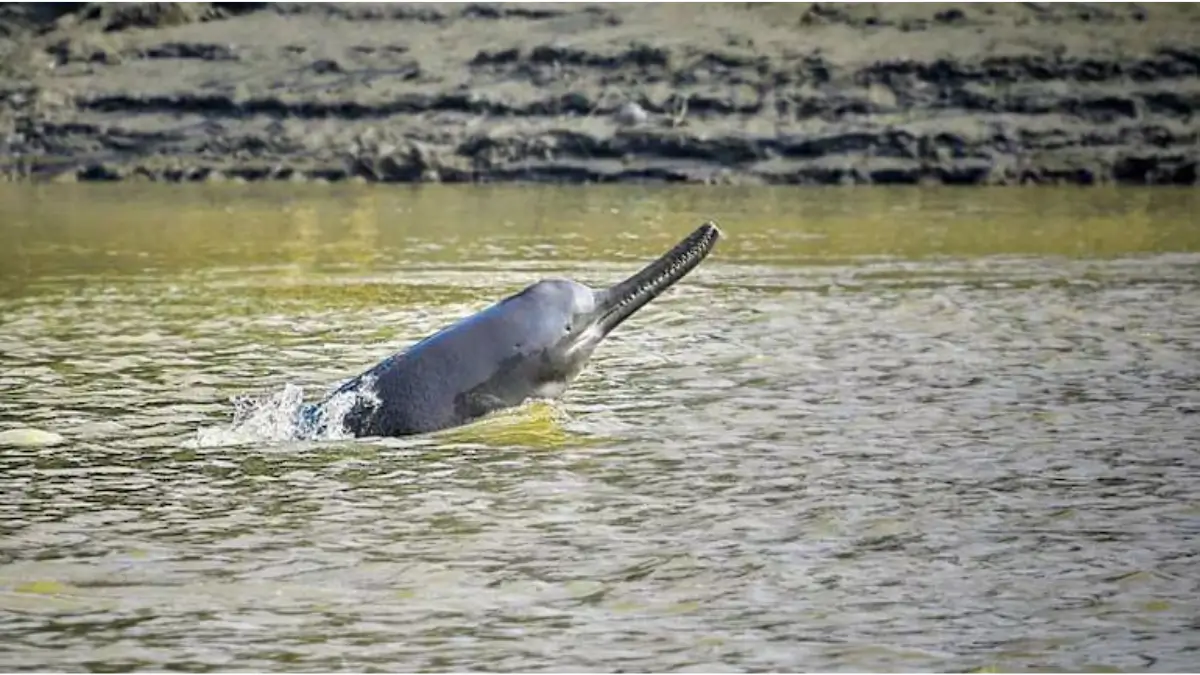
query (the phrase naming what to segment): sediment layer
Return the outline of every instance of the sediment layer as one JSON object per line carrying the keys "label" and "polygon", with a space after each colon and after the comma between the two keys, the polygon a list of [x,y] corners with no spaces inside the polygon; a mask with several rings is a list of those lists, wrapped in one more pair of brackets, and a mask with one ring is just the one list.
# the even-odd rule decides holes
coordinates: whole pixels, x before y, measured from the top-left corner
{"label": "sediment layer", "polygon": [[721,183],[1196,184],[1197,178],[1200,84],[1200,11],[1192,4],[759,4],[683,5],[162,3],[158,4],[0,3],[0,173],[14,179],[101,180],[291,180],[609,182],[646,180]]}

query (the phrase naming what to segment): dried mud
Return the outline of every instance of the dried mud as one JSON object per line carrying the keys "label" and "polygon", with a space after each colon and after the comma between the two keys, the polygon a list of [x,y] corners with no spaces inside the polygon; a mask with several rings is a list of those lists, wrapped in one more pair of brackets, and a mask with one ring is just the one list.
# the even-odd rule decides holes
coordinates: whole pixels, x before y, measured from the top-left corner
{"label": "dried mud", "polygon": [[96,180],[289,180],[614,182],[655,180],[711,183],[1196,184],[1200,148],[1196,112],[1200,99],[1200,10],[1194,4],[592,4],[343,4],[229,3],[170,4],[0,3],[0,174],[13,179]]}

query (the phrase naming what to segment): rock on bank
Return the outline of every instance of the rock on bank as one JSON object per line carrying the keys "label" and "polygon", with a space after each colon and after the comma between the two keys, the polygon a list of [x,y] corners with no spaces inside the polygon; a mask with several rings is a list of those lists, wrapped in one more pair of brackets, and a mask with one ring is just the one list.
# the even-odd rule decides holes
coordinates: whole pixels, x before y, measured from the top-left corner
{"label": "rock on bank", "polygon": [[0,3],[0,174],[15,179],[120,180],[303,179],[389,181],[670,181],[760,183],[1072,183],[1195,184],[1197,177],[1200,88],[1200,12],[1194,4],[623,4],[378,4],[201,3],[185,4]]}

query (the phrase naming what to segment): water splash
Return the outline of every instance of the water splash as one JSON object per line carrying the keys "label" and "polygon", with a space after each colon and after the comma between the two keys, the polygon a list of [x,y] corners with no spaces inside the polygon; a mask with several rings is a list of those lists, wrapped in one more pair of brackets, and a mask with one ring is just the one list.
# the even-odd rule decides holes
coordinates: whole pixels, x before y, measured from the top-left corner
{"label": "water splash", "polygon": [[344,424],[347,414],[359,403],[378,404],[371,382],[365,381],[352,390],[335,392],[319,404],[306,404],[303,386],[288,383],[280,390],[265,396],[239,396],[232,399],[234,409],[233,420],[230,425],[203,427],[197,430],[196,437],[186,446],[194,448],[227,447],[233,445],[304,440],[335,440],[353,437]]}

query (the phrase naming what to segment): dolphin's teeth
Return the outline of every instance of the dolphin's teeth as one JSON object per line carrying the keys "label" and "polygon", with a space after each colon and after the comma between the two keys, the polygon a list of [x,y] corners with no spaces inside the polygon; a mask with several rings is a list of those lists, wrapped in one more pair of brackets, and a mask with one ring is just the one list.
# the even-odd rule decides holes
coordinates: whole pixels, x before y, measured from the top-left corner
{"label": "dolphin's teeth", "polygon": [[646,296],[659,293],[672,283],[673,279],[678,279],[682,270],[693,267],[698,258],[702,258],[711,247],[719,235],[719,231],[709,229],[702,233],[699,239],[689,248],[671,262],[658,275],[651,279],[645,280],[617,303],[613,311],[621,311],[636,302],[642,302]]}

